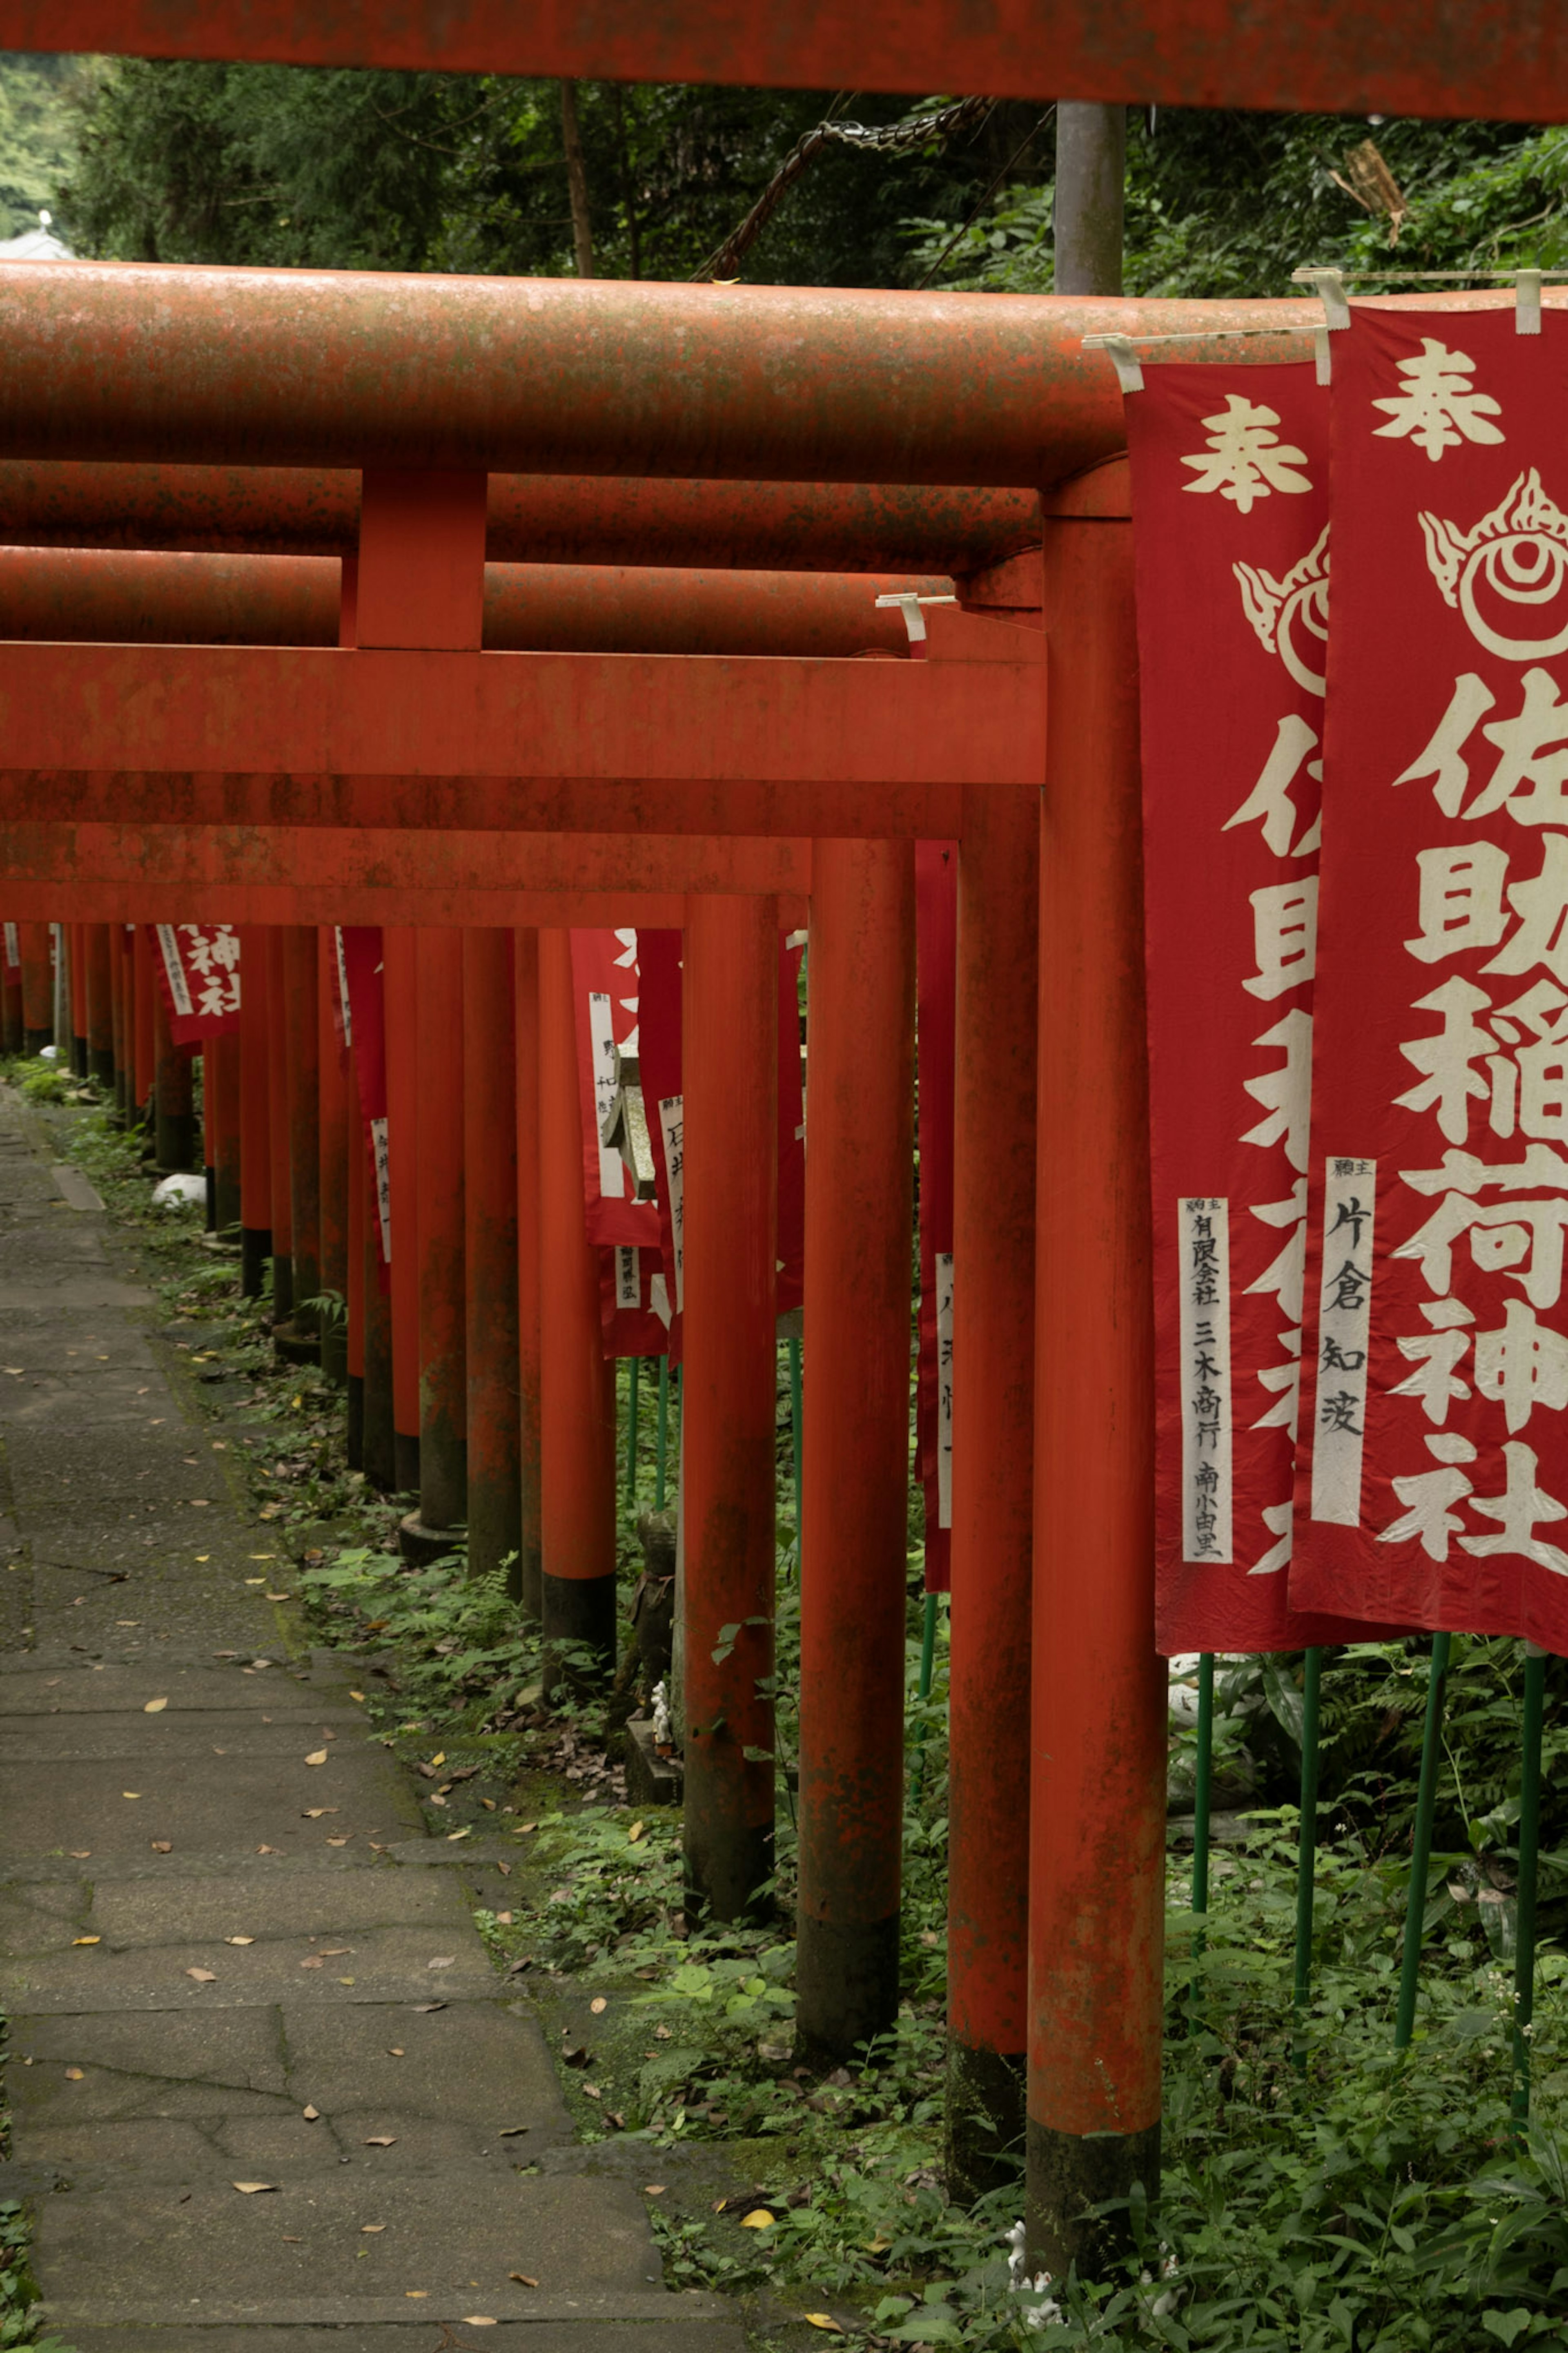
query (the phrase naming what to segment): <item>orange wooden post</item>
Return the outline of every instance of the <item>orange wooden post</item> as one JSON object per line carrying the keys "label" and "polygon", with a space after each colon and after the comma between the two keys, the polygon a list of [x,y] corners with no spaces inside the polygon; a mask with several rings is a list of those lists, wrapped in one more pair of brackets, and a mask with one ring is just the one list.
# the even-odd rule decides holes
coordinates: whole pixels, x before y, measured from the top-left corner
{"label": "orange wooden post", "polygon": [[418,1493],[419,1486],[419,1344],[416,1147],[418,1109],[415,1055],[417,997],[414,928],[398,924],[383,928],[385,1058],[391,1223],[390,1314],[394,1441],[393,1484],[396,1492]]}
{"label": "orange wooden post", "polygon": [[369,1156],[363,1127],[358,1114],[357,1078],[352,1050],[346,1055],[346,1092],[348,1106],[344,1170],[346,1188],[346,1263],[343,1279],[346,1398],[346,1456],[350,1469],[364,1470],[365,1360],[366,1228],[368,1212],[366,1167]]}
{"label": "orange wooden post", "polygon": [[112,1006],[110,992],[110,926],[103,923],[84,924],[87,975],[85,994],[88,1021],[89,1065],[91,1077],[101,1086],[112,1086],[114,1071]]}
{"label": "orange wooden post", "polygon": [[120,1125],[128,1124],[131,1087],[128,1000],[130,990],[130,960],[125,952],[125,926],[117,921],[108,925],[112,1082],[116,1113]]}
{"label": "orange wooden post", "polygon": [[[347,1304],[351,1281],[350,1110],[348,1058],[332,1011],[337,988],[335,931],[329,925],[317,934],[316,994],[319,1157],[318,1179],[321,1293],[344,1302],[341,1312],[323,1314],[319,1325],[322,1371],[335,1383],[343,1384],[348,1377],[349,1324]],[[363,1344],[359,1370],[363,1377]]]}
{"label": "orange wooden post", "polygon": [[284,930],[270,924],[261,932],[266,953],[267,1058],[273,1284],[273,1324],[289,1322],[294,1306],[292,1202],[287,1048],[288,1044],[287,987],[284,966]]}
{"label": "orange wooden post", "polygon": [[290,1194],[292,1313],[274,1336],[279,1351],[297,1362],[320,1362],[319,1312],[303,1304],[321,1293],[321,1086],[316,927],[298,924],[281,928],[279,936],[281,995],[279,1050],[284,1061],[287,1152]]}
{"label": "orange wooden post", "polygon": [[237,1029],[208,1037],[205,1049],[204,1098],[210,1106],[214,1177],[214,1229],[218,1235],[237,1236],[242,1221],[241,1040]]}
{"label": "orange wooden post", "polygon": [[53,1039],[52,996],[48,923],[30,922],[17,925],[22,973],[23,1022],[23,1051],[36,1055]]}
{"label": "orange wooden post", "polygon": [[968,794],[959,861],[953,1251],[953,1451],[950,1609],[949,2168],[969,2193],[1009,2179],[1022,2130],[1027,1931],[1028,1614],[1032,1560],[1033,1292],[1038,791],[1024,786]]}
{"label": "orange wooden post", "polygon": [[416,931],[416,1218],[418,1311],[419,1504],[403,1522],[399,1537],[405,1556],[418,1560],[449,1550],[467,1513],[464,1227],[465,1219],[463,1013],[463,943],[461,932],[449,926],[425,926]]}
{"label": "orange wooden post", "polygon": [[1035,1678],[1031,1831],[1027,2220],[1032,2255],[1057,2274],[1092,2261],[1101,2232],[1083,2211],[1143,2182],[1153,2197],[1159,2161],[1167,1693],[1153,1638],[1152,1351],[1137,665],[1131,522],[1047,518],[1044,548],[1050,712],[1041,865]]}
{"label": "orange wooden post", "polygon": [[573,1645],[607,1668],[616,1654],[616,1431],[614,1367],[603,1354],[597,1250],[586,1240],[580,1103],[568,933],[552,928],[538,934],[542,1624],[547,1645]]}
{"label": "orange wooden post", "polygon": [[191,1055],[172,1039],[169,1014],[153,950],[149,958],[148,992],[153,1025],[155,1160],[164,1173],[189,1170],[196,1166]]}
{"label": "orange wooden post", "polygon": [[351,1182],[360,1194],[360,1276],[363,1327],[363,1359],[362,1465],[368,1478],[384,1492],[392,1493],[400,1486],[394,1411],[393,1287],[382,1260],[374,1165],[363,1127],[356,1126],[351,1144]]}
{"label": "orange wooden post", "polygon": [[239,1090],[241,1293],[247,1298],[260,1296],[264,1286],[264,1267],[273,1247],[271,1116],[268,1062],[269,1004],[268,955],[266,928],[247,925],[241,935],[241,1001],[238,1040]]}
{"label": "orange wooden post", "polygon": [[520,1494],[520,1556],[515,1588],[525,1615],[537,1621],[542,1613],[541,1457],[541,1274],[539,933],[520,928],[513,933],[517,1141],[518,1393]]}
{"label": "orange wooden post", "polygon": [[15,924],[6,928],[16,935],[18,962],[14,967],[10,961],[9,946],[0,966],[4,985],[0,1001],[0,1044],[6,1055],[20,1055],[24,1050],[23,987],[20,957],[20,928]]}
{"label": "orange wooden post", "polygon": [[775,1567],[777,912],[772,899],[710,895],[688,900],[683,991],[683,1203],[684,1303],[682,1520],[684,1550],[685,1885],[689,1918],[758,1917],[771,1908],[774,1806],[773,1673]]}
{"label": "orange wooden post", "polygon": [[89,1068],[88,1039],[88,994],[86,926],[79,922],[65,926],[70,961],[71,1044],[70,1056],[72,1072],[79,1077],[87,1077]]}
{"label": "orange wooden post", "polygon": [[468,1528],[469,1574],[489,1576],[510,1558],[515,1572],[521,1539],[521,1434],[518,1386],[519,1284],[515,993],[511,934],[498,927],[464,931],[462,972],[465,1198]]}
{"label": "orange wooden post", "polygon": [[134,1107],[138,1117],[153,1111],[156,1075],[157,1008],[162,1000],[154,965],[154,950],[148,927],[138,923],[132,935],[132,974],[134,988]]}
{"label": "orange wooden post", "polygon": [[810,927],[801,1614],[797,2031],[805,2048],[839,2060],[893,2024],[898,2014],[903,1794],[902,1749],[910,1427],[914,1014],[914,883],[911,843],[815,842]]}

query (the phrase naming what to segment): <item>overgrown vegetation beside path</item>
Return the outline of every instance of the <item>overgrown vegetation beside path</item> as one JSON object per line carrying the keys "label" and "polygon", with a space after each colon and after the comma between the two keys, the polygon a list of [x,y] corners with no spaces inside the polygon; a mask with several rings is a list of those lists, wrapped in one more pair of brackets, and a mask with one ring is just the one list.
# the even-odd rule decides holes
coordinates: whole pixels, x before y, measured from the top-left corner
{"label": "overgrown vegetation beside path", "polygon": [[[1540,1962],[1531,2127],[1520,2141],[1509,2121],[1515,1661],[1510,1644],[1457,1643],[1426,1969],[1415,2044],[1396,2062],[1390,2031],[1408,1861],[1412,1762],[1425,1689],[1418,1646],[1359,1645],[1325,1670],[1326,1756],[1310,2005],[1298,2032],[1292,2009],[1296,1660],[1268,1661],[1222,1674],[1218,1784],[1230,1794],[1201,1954],[1194,1948],[1184,1846],[1172,1840],[1165,2173],[1159,2213],[1133,2213],[1140,2255],[1123,2278],[1100,2287],[1021,2282],[1008,2241],[1018,2199],[1005,2190],[966,2211],[947,2200],[942,2168],[945,1748],[942,1646],[930,1702],[916,1703],[919,1557],[911,1561],[909,1669],[911,1718],[902,2009],[896,2031],[851,2067],[814,2073],[795,2059],[792,2028],[794,1533],[781,1525],[779,1916],[771,1929],[685,1931],[679,1914],[679,1818],[625,1804],[597,1703],[545,1709],[537,1649],[499,1582],[469,1582],[459,1558],[412,1571],[395,1557],[396,1509],[342,1467],[341,1398],[315,1375],[273,1362],[264,1302],[239,1302],[237,1265],[203,1247],[196,1214],[153,1212],[133,1145],[84,1102],[40,1107],[112,1206],[189,1377],[195,1410],[215,1414],[269,1544],[291,1641],[328,1641],[380,1665],[374,1733],[405,1759],[423,1790],[429,1828],[462,1858],[495,1965],[539,2006],[582,2137],[645,2191],[671,2284],[702,2283],[739,2298],[759,2353],[841,2333],[868,2346],[1256,2348],[1267,2353],[1394,2353],[1568,2342],[1568,1962],[1550,1942]],[[1560,1927],[1568,1864],[1554,1853],[1542,1921]],[[1545,1826],[1549,1850],[1568,1831],[1568,1789],[1556,1793]],[[1175,1733],[1172,1780],[1180,1805],[1190,1735]],[[631,1505],[622,1522],[628,1566],[637,1543]]]}

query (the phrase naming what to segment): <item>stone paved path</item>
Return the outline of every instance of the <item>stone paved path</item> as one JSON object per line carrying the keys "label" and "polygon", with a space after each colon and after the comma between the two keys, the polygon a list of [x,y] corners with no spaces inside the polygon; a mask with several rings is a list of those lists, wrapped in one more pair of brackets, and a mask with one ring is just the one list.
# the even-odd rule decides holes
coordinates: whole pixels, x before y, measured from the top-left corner
{"label": "stone paved path", "polygon": [[289,1657],[283,1622],[253,1578],[276,1576],[215,1421],[205,1420],[90,1188],[50,1166],[47,1142],[14,1096],[0,1090],[0,1997],[10,2021],[11,2189],[35,2203],[37,2270],[48,2324],[83,2353],[433,2353],[443,2346],[524,2347],[536,2353],[742,2353],[741,2333],[715,2298],[665,2292],[638,2187],[578,2150],[537,2022],[495,1977],[472,1923],[462,1865],[423,1834],[417,1804],[330,1651]]}

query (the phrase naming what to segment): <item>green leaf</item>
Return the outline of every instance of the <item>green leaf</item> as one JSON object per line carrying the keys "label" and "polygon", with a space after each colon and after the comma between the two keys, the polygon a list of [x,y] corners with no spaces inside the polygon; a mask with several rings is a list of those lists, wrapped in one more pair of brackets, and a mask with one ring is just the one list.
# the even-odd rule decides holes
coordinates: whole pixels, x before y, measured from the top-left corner
{"label": "green leaf", "polygon": [[1512,2346],[1523,2333],[1531,2327],[1532,2316],[1525,2307],[1515,2307],[1508,2311],[1488,2310],[1481,2315],[1482,2327],[1506,2346]]}

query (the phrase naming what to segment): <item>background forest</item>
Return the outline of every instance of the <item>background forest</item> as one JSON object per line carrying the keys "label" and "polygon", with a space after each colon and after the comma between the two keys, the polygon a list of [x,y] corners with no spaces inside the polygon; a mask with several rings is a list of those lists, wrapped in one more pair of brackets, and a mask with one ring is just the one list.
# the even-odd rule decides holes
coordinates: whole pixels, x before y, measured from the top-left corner
{"label": "background forest", "polygon": [[[799,137],[826,118],[883,126],[922,110],[874,93],[579,84],[533,80],[258,66],[20,57],[0,55],[0,235],[17,234],[47,207],[74,251],[84,256],[257,265],[550,274],[689,279],[741,221]],[[1562,264],[1568,256],[1568,131],[1502,125],[1133,110],[1129,122],[1126,282],[1129,292],[1194,297],[1281,293],[1302,261],[1448,269]],[[743,267],[751,281],[1050,290],[1053,131],[1050,108],[1006,100],[958,137],[893,154],[828,145],[785,196]],[[565,114],[575,117],[582,152],[574,227]]]}

